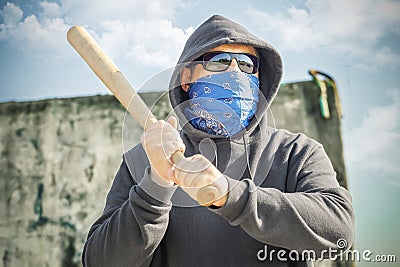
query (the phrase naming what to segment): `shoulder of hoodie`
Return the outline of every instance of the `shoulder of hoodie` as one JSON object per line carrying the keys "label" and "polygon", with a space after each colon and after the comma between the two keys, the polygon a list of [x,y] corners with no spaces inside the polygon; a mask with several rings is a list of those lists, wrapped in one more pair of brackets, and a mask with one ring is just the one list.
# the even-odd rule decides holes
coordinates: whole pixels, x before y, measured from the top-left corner
{"label": "shoulder of hoodie", "polygon": [[123,160],[132,175],[138,171],[143,171],[148,165],[149,167],[149,161],[147,156],[141,143],[138,143],[138,144],[129,149],[128,151],[124,152],[123,156]]}
{"label": "shoulder of hoodie", "polygon": [[287,149],[290,147],[291,149],[304,151],[305,150],[311,151],[318,148],[323,150],[323,145],[319,142],[309,137],[303,133],[294,133],[289,131],[285,129],[280,129],[270,128],[266,131],[272,131],[271,140],[278,143],[280,147],[283,147]]}
{"label": "shoulder of hoodie", "polygon": [[139,157],[144,160],[145,159],[147,159],[147,156],[141,143],[139,141],[139,143],[135,145],[123,154],[125,156],[127,155],[132,156]]}

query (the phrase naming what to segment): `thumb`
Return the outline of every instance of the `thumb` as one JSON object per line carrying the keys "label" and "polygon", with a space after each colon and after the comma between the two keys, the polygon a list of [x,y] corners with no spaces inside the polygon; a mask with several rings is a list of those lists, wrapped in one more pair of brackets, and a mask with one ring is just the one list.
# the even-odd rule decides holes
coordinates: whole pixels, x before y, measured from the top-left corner
{"label": "thumb", "polygon": [[175,117],[171,117],[167,119],[167,122],[172,125],[176,130],[177,128],[177,124],[178,126],[177,119]]}
{"label": "thumb", "polygon": [[167,178],[168,176],[169,180],[174,182],[174,184],[178,184],[177,181],[175,174],[175,167],[173,167],[169,169],[167,173]]}

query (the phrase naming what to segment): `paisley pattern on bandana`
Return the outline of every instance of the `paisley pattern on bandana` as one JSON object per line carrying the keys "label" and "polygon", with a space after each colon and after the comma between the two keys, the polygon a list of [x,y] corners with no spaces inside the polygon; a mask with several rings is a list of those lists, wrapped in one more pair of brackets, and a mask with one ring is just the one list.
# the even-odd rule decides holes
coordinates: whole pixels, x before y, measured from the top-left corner
{"label": "paisley pattern on bandana", "polygon": [[235,72],[224,72],[208,75],[197,80],[191,84],[188,92],[189,102],[189,106],[185,108],[184,113],[192,125],[198,129],[214,135],[231,136],[239,132],[248,125],[256,112],[259,99],[259,81],[257,77],[253,75],[241,72],[233,71]]}

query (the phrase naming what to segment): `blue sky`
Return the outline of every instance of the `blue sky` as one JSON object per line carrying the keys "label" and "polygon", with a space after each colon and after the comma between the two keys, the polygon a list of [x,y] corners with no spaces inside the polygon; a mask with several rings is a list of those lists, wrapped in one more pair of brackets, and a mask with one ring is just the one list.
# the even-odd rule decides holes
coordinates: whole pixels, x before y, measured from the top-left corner
{"label": "blue sky", "polygon": [[131,0],[98,1],[93,0],[34,1],[0,1],[0,102],[19,101],[58,97],[80,96],[109,93],[67,43],[65,35],[71,25],[84,25],[121,69],[136,89],[151,76],[175,64],[185,41],[195,27],[213,14],[222,14],[240,23],[262,38],[270,42],[281,51],[285,64],[284,82],[308,80],[307,69],[314,68],[327,72],[337,80],[344,113],[343,126],[346,164],[357,217],[356,248],[374,250],[375,254],[396,253],[400,258],[399,239],[400,212],[398,204],[400,200],[399,150],[400,130],[400,1],[390,0],[262,1],[227,1],[174,0],[170,1],[154,0],[145,1]]}

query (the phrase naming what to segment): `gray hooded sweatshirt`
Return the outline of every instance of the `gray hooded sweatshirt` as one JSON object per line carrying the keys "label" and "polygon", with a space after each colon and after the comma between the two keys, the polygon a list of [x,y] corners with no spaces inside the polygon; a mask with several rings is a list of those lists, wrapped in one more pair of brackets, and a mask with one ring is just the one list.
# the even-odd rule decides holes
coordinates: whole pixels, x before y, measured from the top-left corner
{"label": "gray hooded sweatshirt", "polygon": [[[215,136],[196,129],[189,123],[184,124],[180,134],[186,146],[185,156],[201,153],[210,159],[225,176],[228,181],[230,191],[225,205],[217,209],[200,206],[177,186],[161,186],[151,178],[150,165],[143,147],[139,144],[126,153],[107,197],[104,212],[90,229],[83,253],[83,265],[88,266],[307,266],[312,266],[311,262],[301,257],[301,252],[313,251],[318,259],[321,255],[327,258],[329,250],[337,250],[337,241],[344,238],[349,246],[353,243],[354,220],[350,194],[338,184],[334,170],[321,144],[301,134],[294,134],[267,126],[266,111],[277,92],[282,76],[282,60],[277,50],[236,23],[224,17],[216,15],[210,18],[197,28],[188,40],[178,63],[190,62],[210,49],[223,44],[246,44],[255,47],[260,59],[260,100],[256,115],[246,129],[230,137]],[[170,100],[180,122],[186,121],[181,106],[187,99],[187,95],[179,85],[181,65],[177,65],[171,79]]]}

